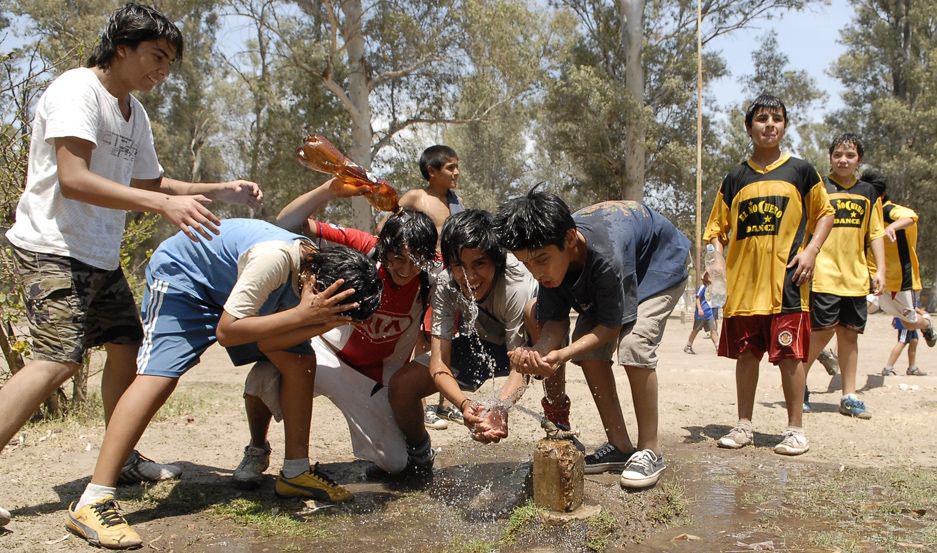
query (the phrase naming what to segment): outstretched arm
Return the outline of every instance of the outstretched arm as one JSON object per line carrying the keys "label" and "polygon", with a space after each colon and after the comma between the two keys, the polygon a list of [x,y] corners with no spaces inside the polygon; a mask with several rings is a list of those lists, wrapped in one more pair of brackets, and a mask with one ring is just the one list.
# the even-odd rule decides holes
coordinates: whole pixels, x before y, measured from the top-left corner
{"label": "outstretched arm", "polygon": [[299,196],[284,207],[277,216],[276,224],[285,229],[295,232],[301,232],[309,218],[326,204],[336,198],[330,187],[332,181],[331,179],[318,187]]}

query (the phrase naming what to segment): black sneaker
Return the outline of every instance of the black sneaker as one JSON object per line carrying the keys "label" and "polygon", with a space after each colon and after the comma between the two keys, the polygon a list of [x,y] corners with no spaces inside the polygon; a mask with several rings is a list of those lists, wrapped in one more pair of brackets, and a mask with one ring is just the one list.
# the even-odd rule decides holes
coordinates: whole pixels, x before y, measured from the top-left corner
{"label": "black sneaker", "polygon": [[585,456],[585,463],[584,474],[599,474],[605,472],[618,472],[624,470],[627,463],[636,450],[624,452],[607,442],[597,448],[594,453]]}

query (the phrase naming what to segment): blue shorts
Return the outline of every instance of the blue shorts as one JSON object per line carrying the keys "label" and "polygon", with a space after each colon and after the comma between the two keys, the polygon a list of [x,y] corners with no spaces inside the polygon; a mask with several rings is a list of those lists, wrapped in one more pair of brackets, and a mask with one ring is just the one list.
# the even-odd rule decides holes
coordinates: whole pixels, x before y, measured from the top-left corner
{"label": "blue shorts", "polygon": [[458,371],[455,377],[462,390],[475,391],[482,386],[485,382],[493,377],[507,376],[510,372],[506,344],[496,344],[468,336],[458,336],[452,340],[451,361],[452,368]]}
{"label": "blue shorts", "polygon": [[[167,281],[155,279],[147,283],[142,306],[142,316],[144,335],[137,357],[137,374],[144,375],[178,378],[197,363],[205,350],[217,341],[216,328],[223,311],[222,307],[203,300],[188,292],[175,288]],[[225,348],[234,365],[238,366],[267,359],[254,343]],[[307,341],[288,351],[305,354],[312,353],[311,347]]]}
{"label": "blue shorts", "polygon": [[[451,351],[450,366],[461,389],[465,391],[477,391],[485,382],[493,377],[500,377],[507,376],[510,372],[506,345],[493,343],[474,337],[461,335],[451,339]],[[427,368],[430,363],[430,355],[428,351],[414,360]]]}
{"label": "blue shorts", "polygon": [[913,341],[919,339],[918,332],[917,330],[900,329],[898,332],[898,342],[908,344]]}

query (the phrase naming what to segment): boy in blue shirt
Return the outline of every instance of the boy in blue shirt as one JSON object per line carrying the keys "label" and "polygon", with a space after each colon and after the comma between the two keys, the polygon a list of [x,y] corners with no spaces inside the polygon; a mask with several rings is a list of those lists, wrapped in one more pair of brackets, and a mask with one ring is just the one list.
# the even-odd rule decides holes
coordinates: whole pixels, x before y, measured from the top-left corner
{"label": "boy in blue shirt", "polygon": [[380,302],[381,286],[373,263],[361,253],[341,246],[318,250],[305,238],[260,220],[232,219],[220,223],[221,234],[212,241],[193,242],[181,232],[162,243],[153,254],[146,270],[147,285],[142,308],[144,336],[137,358],[137,376],[119,400],[110,419],[91,481],[78,501],[69,508],[67,528],[92,544],[117,549],[137,548],[143,541],[119,513],[113,495],[122,463],[141,436],[152,417],[170,396],[181,376],[198,361],[203,352],[216,341],[225,347],[236,366],[268,358],[279,369],[284,384],[280,396],[285,427],[286,455],[276,486],[277,495],[327,498],[334,501],[347,500],[351,494],[309,464],[308,450],[313,388],[316,365],[308,345],[309,339],[341,324],[368,317]]}
{"label": "boy in blue shirt", "polygon": [[714,346],[718,348],[718,334],[716,328],[714,316],[714,311],[710,306],[705,296],[706,289],[706,285],[701,284],[697,290],[695,301],[694,320],[693,328],[688,338],[688,342],[684,349],[685,354],[696,354],[692,347],[696,337],[700,330],[704,330],[708,332]]}
{"label": "boy in blue shirt", "polygon": [[[532,348],[516,348],[509,354],[512,371],[549,377],[569,359],[582,367],[605,429],[608,442],[586,457],[586,473],[622,470],[621,485],[632,489],[655,485],[665,467],[658,443],[656,353],[667,319],[685,288],[690,241],[665,218],[639,202],[611,201],[589,206],[573,214],[560,197],[533,189],[524,196],[510,200],[499,208],[494,224],[500,243],[524,264],[540,284],[535,317],[543,324],[539,340]],[[612,357],[617,348],[618,360],[628,374],[638,427],[637,449],[633,445],[624,423],[612,369]],[[568,332],[570,308],[580,313],[569,346],[562,347]]]}

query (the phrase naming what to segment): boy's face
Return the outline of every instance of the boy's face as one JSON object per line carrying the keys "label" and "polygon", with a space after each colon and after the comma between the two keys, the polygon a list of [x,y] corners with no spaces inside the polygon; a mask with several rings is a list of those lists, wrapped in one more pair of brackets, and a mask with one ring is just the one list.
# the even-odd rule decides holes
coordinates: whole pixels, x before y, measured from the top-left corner
{"label": "boy's face", "polygon": [[778,108],[763,108],[754,114],[751,126],[747,130],[755,147],[761,149],[771,149],[778,148],[786,130],[786,123],[783,112]]}
{"label": "boy's face", "polygon": [[119,65],[112,63],[112,68],[119,67],[121,72],[133,89],[145,92],[151,90],[164,81],[168,76],[171,64],[175,59],[175,49],[171,43],[164,39],[153,41],[144,41],[139,43],[135,49],[125,45],[118,46],[115,58],[120,61]]}
{"label": "boy's face", "polygon": [[495,261],[483,250],[476,248],[463,248],[460,253],[458,261],[454,262],[450,269],[450,273],[458,284],[463,294],[477,301],[483,300],[491,290],[497,269]]}
{"label": "boy's face", "polygon": [[407,284],[421,272],[419,266],[415,263],[408,249],[405,245],[400,252],[388,252],[383,261],[384,267],[389,273],[393,282],[398,286],[403,286]]}
{"label": "boy's face", "polygon": [[564,249],[560,250],[557,246],[552,245],[530,250],[520,250],[512,252],[518,260],[524,264],[541,286],[548,288],[554,288],[561,285],[569,268],[572,259],[576,238],[576,232],[574,228],[567,232],[564,242]]}
{"label": "boy's face", "polygon": [[457,181],[460,173],[459,168],[459,158],[448,158],[445,162],[438,170],[430,166],[427,170],[429,177],[428,181],[430,185],[447,189],[452,189],[457,187]]}
{"label": "boy's face", "polygon": [[834,176],[848,179],[854,175],[858,167],[861,162],[861,158],[858,153],[855,145],[847,142],[836,146],[830,156],[831,169]]}

